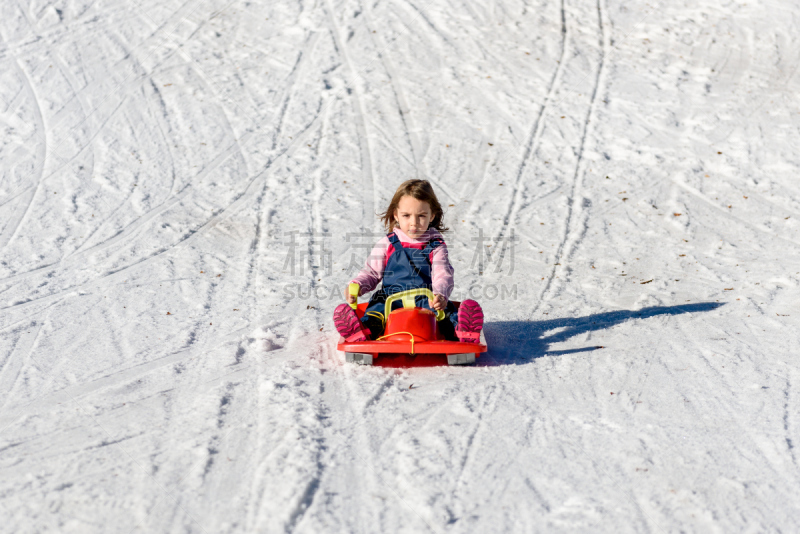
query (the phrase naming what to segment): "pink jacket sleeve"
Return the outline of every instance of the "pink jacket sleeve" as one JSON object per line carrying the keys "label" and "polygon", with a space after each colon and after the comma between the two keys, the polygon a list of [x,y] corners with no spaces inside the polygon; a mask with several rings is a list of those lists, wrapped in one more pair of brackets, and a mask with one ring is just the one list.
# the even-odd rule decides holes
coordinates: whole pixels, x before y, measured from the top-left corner
{"label": "pink jacket sleeve", "polygon": [[435,294],[440,294],[449,300],[449,298],[454,286],[454,280],[453,276],[454,270],[449,261],[447,246],[444,244],[435,249],[431,256],[432,270],[432,289]]}
{"label": "pink jacket sleeve", "polygon": [[375,246],[366,260],[365,265],[351,281],[351,283],[358,283],[360,287],[359,297],[374,290],[382,280],[384,269],[386,262],[386,255],[390,243],[388,237],[383,237]]}

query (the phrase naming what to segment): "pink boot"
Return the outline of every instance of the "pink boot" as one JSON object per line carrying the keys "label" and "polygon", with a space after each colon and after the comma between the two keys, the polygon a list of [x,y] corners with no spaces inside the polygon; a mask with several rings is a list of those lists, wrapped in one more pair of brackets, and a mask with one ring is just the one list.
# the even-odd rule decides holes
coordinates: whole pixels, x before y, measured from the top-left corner
{"label": "pink boot", "polygon": [[369,333],[362,325],[355,312],[347,303],[341,303],[335,310],[333,316],[335,326],[337,330],[346,342],[351,342],[364,341],[369,339]]}
{"label": "pink boot", "polygon": [[458,309],[458,326],[456,334],[461,342],[480,343],[480,332],[483,326],[484,316],[482,309],[476,301],[472,300],[465,300],[460,305]]}

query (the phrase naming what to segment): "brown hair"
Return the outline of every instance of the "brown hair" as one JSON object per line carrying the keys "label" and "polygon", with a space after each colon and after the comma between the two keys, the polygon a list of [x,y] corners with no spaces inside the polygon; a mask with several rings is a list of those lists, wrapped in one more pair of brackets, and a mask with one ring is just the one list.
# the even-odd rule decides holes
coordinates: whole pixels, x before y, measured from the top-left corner
{"label": "brown hair", "polygon": [[432,219],[428,228],[434,228],[443,233],[449,230],[443,223],[443,211],[434,191],[430,183],[426,180],[416,179],[412,179],[404,182],[400,185],[393,196],[389,206],[385,212],[380,217],[384,225],[387,232],[392,232],[397,222],[394,217],[400,201],[406,194],[420,201],[428,202],[432,212]]}

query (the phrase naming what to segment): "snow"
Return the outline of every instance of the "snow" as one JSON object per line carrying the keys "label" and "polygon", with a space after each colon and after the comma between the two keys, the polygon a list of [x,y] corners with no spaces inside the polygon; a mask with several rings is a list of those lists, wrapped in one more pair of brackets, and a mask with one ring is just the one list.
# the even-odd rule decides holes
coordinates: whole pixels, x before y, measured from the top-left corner
{"label": "snow", "polygon": [[[797,314],[800,235],[800,88],[797,8],[789,1],[630,2],[626,0],[454,2],[326,0],[292,2],[71,0],[0,5],[0,532],[752,532],[800,530],[800,410]],[[381,230],[377,217],[400,182],[416,175],[431,180],[447,213],[449,251],[456,270],[455,298],[476,297],[486,309],[488,350],[473,367],[394,368],[345,366],[331,322],[331,312]]]}

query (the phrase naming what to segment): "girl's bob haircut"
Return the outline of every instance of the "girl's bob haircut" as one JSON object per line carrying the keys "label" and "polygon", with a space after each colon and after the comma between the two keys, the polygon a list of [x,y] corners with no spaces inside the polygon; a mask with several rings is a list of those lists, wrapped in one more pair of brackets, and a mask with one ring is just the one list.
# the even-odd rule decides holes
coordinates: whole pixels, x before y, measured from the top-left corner
{"label": "girl's bob haircut", "polygon": [[443,211],[434,191],[430,183],[426,180],[417,179],[413,179],[404,182],[399,186],[394,195],[388,208],[380,217],[387,232],[392,232],[395,227],[399,225],[394,216],[400,201],[406,194],[420,201],[427,202],[431,208],[432,214],[432,219],[428,228],[434,228],[443,233],[449,230],[443,223]]}

